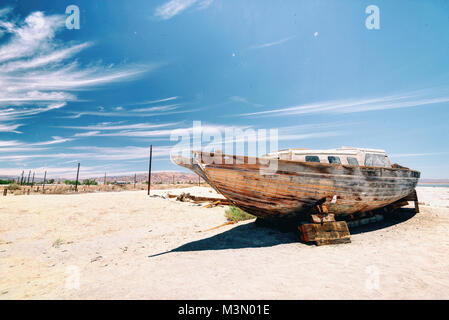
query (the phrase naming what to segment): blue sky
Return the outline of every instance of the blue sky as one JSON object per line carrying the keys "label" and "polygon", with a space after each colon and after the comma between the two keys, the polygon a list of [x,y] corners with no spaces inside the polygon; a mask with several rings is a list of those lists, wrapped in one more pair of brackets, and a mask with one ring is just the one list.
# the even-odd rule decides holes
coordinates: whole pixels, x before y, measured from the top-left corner
{"label": "blue sky", "polygon": [[[169,161],[169,152],[176,142],[169,139],[174,129],[188,131],[194,121],[201,121],[204,131],[229,128],[279,129],[279,147],[334,148],[342,145],[386,149],[393,162],[422,171],[422,178],[449,178],[448,148],[449,82],[449,4],[445,1],[319,1],[203,0],[137,1],[2,1],[0,8],[0,175],[18,175],[24,170],[35,170],[38,177],[47,169],[49,176],[72,176],[77,162],[81,162],[81,176],[146,172],[149,144],[154,146],[154,170],[181,170]],[[367,30],[365,7],[376,4],[380,11],[380,30]],[[71,4],[80,8],[80,29],[67,29],[65,9]]]}

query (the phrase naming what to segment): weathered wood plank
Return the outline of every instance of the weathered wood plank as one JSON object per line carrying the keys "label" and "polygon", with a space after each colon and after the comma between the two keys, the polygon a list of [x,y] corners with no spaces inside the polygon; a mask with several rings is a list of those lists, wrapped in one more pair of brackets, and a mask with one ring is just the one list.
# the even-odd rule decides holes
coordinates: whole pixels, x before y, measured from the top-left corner
{"label": "weathered wood plank", "polygon": [[317,224],[323,223],[326,222],[334,222],[335,220],[335,218],[333,214],[327,214],[325,215],[321,214],[312,214],[311,217],[311,222]]}

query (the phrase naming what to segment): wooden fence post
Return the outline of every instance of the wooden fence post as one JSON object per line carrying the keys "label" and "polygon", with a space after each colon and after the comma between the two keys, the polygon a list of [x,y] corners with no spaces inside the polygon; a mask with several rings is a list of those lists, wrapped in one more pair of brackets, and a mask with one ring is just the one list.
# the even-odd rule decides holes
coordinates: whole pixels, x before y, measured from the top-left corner
{"label": "wooden fence post", "polygon": [[79,191],[78,190],[78,181],[79,175],[80,163],[78,163],[77,173],[75,185],[75,192]]}
{"label": "wooden fence post", "polygon": [[150,153],[149,166],[148,183],[148,195],[150,195],[151,178],[151,173],[152,157],[152,145],[150,145]]}
{"label": "wooden fence post", "polygon": [[46,175],[47,171],[45,171],[44,176],[44,178],[42,188],[42,192],[45,193],[45,187],[46,179]]}

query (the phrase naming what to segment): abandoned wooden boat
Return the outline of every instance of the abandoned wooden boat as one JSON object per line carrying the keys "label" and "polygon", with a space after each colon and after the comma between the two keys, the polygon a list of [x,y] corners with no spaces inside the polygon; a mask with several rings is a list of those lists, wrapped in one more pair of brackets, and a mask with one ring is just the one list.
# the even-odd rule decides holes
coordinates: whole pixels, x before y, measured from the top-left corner
{"label": "abandoned wooden boat", "polygon": [[387,206],[406,197],[414,191],[420,176],[420,172],[396,165],[392,165],[385,151],[381,150],[343,147],[337,149],[323,150],[290,149],[282,150],[259,157],[252,157],[193,151],[190,159],[173,156],[172,160],[176,163],[190,169],[199,175],[216,190],[236,206],[249,213],[262,218],[297,218],[304,221],[310,218],[311,211],[318,204],[326,206],[328,213],[341,218],[358,213],[370,211]]}

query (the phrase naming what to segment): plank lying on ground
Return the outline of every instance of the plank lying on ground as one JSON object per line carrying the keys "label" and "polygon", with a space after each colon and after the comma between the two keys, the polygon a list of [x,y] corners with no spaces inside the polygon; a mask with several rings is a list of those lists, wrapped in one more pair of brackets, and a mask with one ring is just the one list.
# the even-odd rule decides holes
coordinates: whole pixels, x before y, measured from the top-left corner
{"label": "plank lying on ground", "polygon": [[226,222],[218,226],[214,227],[211,228],[203,231],[198,231],[200,232],[204,232],[209,231],[220,228],[221,227],[228,225],[237,223],[237,221],[229,221],[227,222]]}
{"label": "plank lying on ground", "polygon": [[214,198],[210,197],[196,196],[192,195],[189,193],[182,193],[179,195],[174,195],[168,194],[168,197],[171,198],[175,198],[175,196],[178,201],[187,201],[204,202],[211,202],[220,201],[224,201],[227,199],[221,198]]}
{"label": "plank lying on ground", "polygon": [[203,207],[207,208],[214,207],[214,206],[221,205],[229,205],[232,203],[228,200],[222,199],[223,200],[218,200],[208,204]]}

